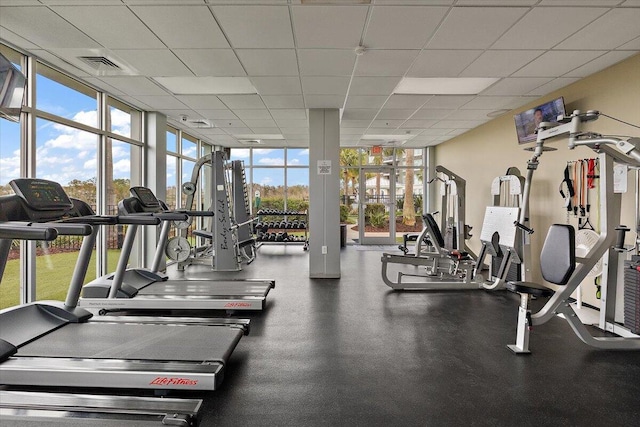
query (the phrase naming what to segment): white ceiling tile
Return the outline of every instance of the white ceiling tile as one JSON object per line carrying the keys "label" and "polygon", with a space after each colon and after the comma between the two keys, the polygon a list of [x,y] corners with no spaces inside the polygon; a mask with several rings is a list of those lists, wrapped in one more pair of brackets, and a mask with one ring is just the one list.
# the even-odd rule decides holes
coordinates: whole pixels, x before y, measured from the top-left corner
{"label": "white ceiling tile", "polygon": [[205,135],[226,135],[225,131],[223,129],[217,128],[202,128],[197,130],[202,134]]}
{"label": "white ceiling tile", "polygon": [[302,48],[354,48],[359,45],[361,36],[364,26],[368,8],[360,6],[291,6],[297,47]]}
{"label": "white ceiling tile", "polygon": [[[133,47],[141,49],[163,48],[167,47],[124,5],[122,6],[55,6],[51,8],[75,26],[107,48],[116,49],[125,49]],[[96,19],[99,19],[99,25],[96,25]],[[96,17],[90,20],[89,17]]]}
{"label": "white ceiling tile", "polygon": [[[614,9],[599,18],[555,47],[561,49],[612,49],[624,44],[632,40],[640,35],[640,8],[626,8],[622,9]],[[612,31],[612,29],[624,29],[624,31]]]}
{"label": "white ceiling tile", "polygon": [[3,0],[2,2],[2,6],[40,6],[42,3],[38,0]]}
{"label": "white ceiling tile", "polygon": [[384,105],[384,109],[416,109],[422,106],[426,102],[430,99],[431,95],[413,95],[395,94],[390,96]]}
{"label": "white ceiling tile", "polygon": [[523,77],[519,78],[504,78],[481,93],[484,95],[519,95],[526,94],[538,87],[547,83],[552,80],[552,78],[546,77]]}
{"label": "white ceiling tile", "polygon": [[341,136],[344,135],[362,135],[366,129],[367,128],[345,128],[341,127],[340,132]]}
{"label": "white ceiling tile", "polygon": [[426,128],[430,127],[437,122],[436,120],[432,120],[420,119],[422,120],[415,119],[411,119],[404,122],[401,126],[401,128]]}
{"label": "white ceiling tile", "polygon": [[364,41],[364,45],[369,48],[380,49],[421,49],[435,30],[447,11],[447,7],[422,7],[400,6],[391,7],[383,6],[374,6],[372,11]]}
{"label": "white ceiling tile", "polygon": [[620,3],[620,0],[541,0],[539,4],[542,6],[571,6],[575,7],[598,6],[615,6]]}
{"label": "white ceiling tile", "polygon": [[298,139],[288,139],[286,140],[287,144],[287,147],[298,148],[302,148],[307,147],[309,146],[309,142],[308,140]]}
{"label": "white ceiling tile", "polygon": [[419,137],[426,138],[440,136],[445,135],[450,131],[447,129],[431,128],[423,130],[420,134]]}
{"label": "white ceiling tile", "polygon": [[423,5],[421,6],[428,5],[439,6],[446,5],[450,5],[454,4],[456,0],[375,0],[375,5]]}
{"label": "white ceiling tile", "polygon": [[345,108],[380,108],[384,104],[388,97],[384,95],[360,96],[358,95],[348,96]]}
{"label": "white ceiling tile", "polygon": [[251,76],[294,76],[298,75],[298,68],[295,50],[291,49],[238,49],[236,52],[247,72]]}
{"label": "white ceiling tile", "polygon": [[308,129],[309,125],[308,120],[294,119],[276,119],[276,122],[279,127],[291,129],[292,128],[299,128]]}
{"label": "white ceiling tile", "polygon": [[[395,120],[391,119],[383,120],[377,120],[377,119],[372,121],[371,126],[373,128],[383,128],[385,129],[390,128],[395,129],[399,127],[406,120]],[[370,133],[374,133],[371,131],[367,132]]]}
{"label": "white ceiling tile", "polygon": [[601,55],[605,53],[604,51],[548,51],[512,75],[515,77],[554,77],[561,76],[566,73],[583,65]]}
{"label": "white ceiling tile", "polygon": [[411,65],[420,51],[418,50],[369,50],[363,55],[358,57],[355,71],[355,75],[360,76],[403,76]]}
{"label": "white ceiling tile", "polygon": [[521,97],[516,97],[513,101],[507,104],[502,108],[507,109],[513,109],[518,108],[528,103],[532,102],[537,101],[538,97],[534,96],[519,96]]}
{"label": "white ceiling tile", "polygon": [[[248,131],[248,130],[243,122],[239,120],[225,119],[223,120],[214,120],[215,127],[216,126],[222,128],[242,128],[245,130],[237,132],[240,133]],[[234,132],[236,132],[235,129]]]}
{"label": "white ceiling tile", "polygon": [[251,80],[260,95],[290,95],[301,94],[302,91],[299,77],[251,77]]}
{"label": "white ceiling tile", "polygon": [[258,127],[250,127],[252,132],[255,134],[281,134],[280,128],[276,127],[264,127],[266,128]]}
{"label": "white ceiling tile", "polygon": [[298,59],[300,66],[300,74],[311,76],[343,76],[352,74],[356,58],[355,52],[351,49],[347,50],[333,49],[298,49]]}
{"label": "white ceiling tile", "polygon": [[305,103],[306,108],[342,108],[344,104],[345,95],[332,95],[312,94],[306,95],[306,93],[304,97]]}
{"label": "white ceiling tile", "polygon": [[486,121],[492,119],[486,115],[496,111],[492,109],[472,110],[461,110],[463,109],[453,111],[447,116],[447,120],[473,120]]}
{"label": "white ceiling tile", "polygon": [[[17,7],[3,6],[0,15],[0,25],[10,31],[34,44],[43,48],[50,48],[61,47],[65,48],[84,47],[101,47],[93,40],[46,7]],[[49,31],[43,31],[43,29],[51,29],[55,28],[55,32]]]}
{"label": "white ceiling tile", "polygon": [[528,8],[508,7],[495,7],[491,8],[473,7],[465,7],[463,8],[455,8],[449,13],[427,45],[431,48],[446,49],[485,49],[492,45],[498,38],[529,10]]}
{"label": "white ceiling tile", "polygon": [[83,81],[112,95],[125,95],[126,93],[115,87],[110,85],[96,77],[83,77]]}
{"label": "white ceiling tile", "polygon": [[203,108],[205,109],[196,109],[199,114],[206,118],[216,120],[231,119],[235,120],[237,117],[231,110],[227,109],[209,109]]}
{"label": "white ceiling tile", "polygon": [[214,6],[212,9],[218,21],[234,48],[294,48],[293,36],[288,7],[251,5],[251,7],[243,6]]}
{"label": "white ceiling tile", "polygon": [[371,122],[371,120],[343,120],[345,119],[341,120],[341,128],[367,128]]}
{"label": "white ceiling tile", "polygon": [[122,92],[132,96],[141,95],[166,95],[169,93],[146,77],[135,77],[101,77],[100,79],[109,85],[114,87]]}
{"label": "white ceiling tile", "polygon": [[545,52],[541,50],[503,50],[499,51],[486,51],[481,55],[468,67],[459,76],[468,77],[504,77],[508,76],[537,57]]}
{"label": "white ceiling tile", "polygon": [[301,109],[275,109],[269,111],[274,119],[286,119],[303,120],[307,120],[307,114],[305,109],[299,108]]}
{"label": "white ceiling tile", "polygon": [[375,117],[378,112],[378,109],[345,109],[342,116],[342,120],[371,120]]}
{"label": "white ceiling tile", "polygon": [[638,52],[628,51],[611,51],[578,68],[571,71],[564,76],[567,77],[584,77],[602,70],[627,58],[636,54]]}
{"label": "white ceiling tile", "polygon": [[471,129],[480,125],[484,123],[490,119],[488,118],[485,120],[445,120],[435,123],[431,128],[438,129],[449,129],[453,130],[458,129]]}
{"label": "white ceiling tile", "polygon": [[640,7],[640,0],[625,0],[621,5],[621,6],[628,7]]}
{"label": "white ceiling tile", "polygon": [[265,106],[259,95],[222,95],[218,97],[228,108],[232,109],[260,109],[265,107]]}
{"label": "white ceiling tile", "polygon": [[636,50],[636,51],[640,50],[640,37],[638,37],[633,40],[619,47],[618,49],[623,50]]}
{"label": "white ceiling tile", "polygon": [[47,50],[35,49],[31,49],[29,52],[46,63],[67,72],[76,77],[82,77],[82,78],[95,75],[93,72],[87,72],[84,68],[86,68],[90,71],[94,70],[90,67],[78,67],[78,65],[83,64],[81,61],[67,61],[60,58],[65,58],[65,55],[61,55],[56,52],[56,49]]}
{"label": "white ceiling tile", "polygon": [[222,109],[226,109],[226,107],[220,100],[217,96],[213,95],[178,95],[177,98],[186,105],[193,109],[198,110],[207,110]]}
{"label": "white ceiling tile", "polygon": [[394,135],[398,132],[397,127],[372,127],[367,129],[366,134],[367,135]]}
{"label": "white ceiling tile", "polygon": [[504,34],[496,43],[492,45],[492,49],[522,49],[524,45],[529,49],[546,49],[551,48],[608,10],[601,8],[537,7],[528,13],[515,25]]}
{"label": "white ceiling tile", "polygon": [[305,95],[309,94],[332,95],[345,95],[349,86],[350,78],[346,77],[313,76],[304,76],[301,78],[303,91]]}
{"label": "white ceiling tile", "polygon": [[133,12],[170,48],[228,48],[229,44],[223,34],[207,6],[189,6],[142,6],[132,7]]}
{"label": "white ceiling tile", "polygon": [[266,120],[249,119],[245,120],[243,118],[243,122],[249,127],[253,129],[256,128],[276,128],[278,127],[274,121],[272,119]]}
{"label": "white ceiling tile", "polygon": [[38,49],[39,46],[9,30],[6,27],[0,26],[0,34],[2,34],[2,40],[16,46],[19,46],[29,52],[32,49]]}
{"label": "white ceiling tile", "polygon": [[476,59],[484,52],[480,50],[424,50],[419,55],[414,63],[407,73],[406,77],[456,77]]}
{"label": "white ceiling tile", "polygon": [[140,72],[140,74],[151,77],[184,76],[192,76],[193,74],[169,49],[137,49],[135,50],[114,50],[115,53]]}
{"label": "white ceiling tile", "polygon": [[232,49],[173,49],[173,52],[194,72],[196,76],[211,76],[240,77],[247,76],[240,62]]}
{"label": "white ceiling tile", "polygon": [[[465,109],[497,109],[504,108],[511,103],[517,100],[519,97],[507,96],[478,96],[460,108]],[[452,127],[458,127],[457,125]]]}
{"label": "white ceiling tile", "polygon": [[470,6],[468,5],[477,6],[531,6],[536,4],[540,0],[458,0],[456,3],[457,6]]}
{"label": "white ceiling tile", "polygon": [[475,98],[475,96],[467,95],[437,95],[432,97],[423,105],[422,109],[457,109],[466,104],[470,101]]}
{"label": "white ceiling tile", "polygon": [[304,108],[304,101],[302,95],[286,95],[282,96],[261,96],[266,106],[270,109],[281,109]]}
{"label": "white ceiling tile", "polygon": [[570,78],[562,77],[553,80],[548,83],[537,88],[529,92],[528,95],[542,96],[562,88],[571,84],[581,79],[578,78]]}
{"label": "white ceiling tile", "polygon": [[136,95],[135,98],[155,109],[187,109],[188,107],[173,96],[165,95],[166,96],[143,95]]}
{"label": "white ceiling tile", "polygon": [[289,128],[285,127],[281,127],[282,134],[286,136],[290,135],[294,135],[298,138],[302,135],[308,135],[308,127],[304,128],[300,127]]}
{"label": "white ceiling tile", "polygon": [[387,109],[386,107],[378,112],[377,119],[402,119],[406,120],[417,110],[413,109]]}
{"label": "white ceiling tile", "polygon": [[[234,113],[242,120],[271,120],[272,116],[267,109],[234,109]],[[269,127],[268,125],[264,127]]]}
{"label": "white ceiling tile", "polygon": [[349,95],[389,95],[397,85],[401,78],[399,77],[354,77],[350,86]]}
{"label": "white ceiling tile", "polygon": [[438,109],[433,108],[431,109],[421,109],[415,112],[411,119],[426,119],[439,120],[444,118],[456,110]]}

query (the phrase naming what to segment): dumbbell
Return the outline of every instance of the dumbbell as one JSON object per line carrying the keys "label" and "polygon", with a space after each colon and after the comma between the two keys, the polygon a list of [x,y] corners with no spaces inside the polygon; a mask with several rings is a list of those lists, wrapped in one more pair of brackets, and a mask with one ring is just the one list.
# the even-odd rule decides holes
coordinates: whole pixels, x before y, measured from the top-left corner
{"label": "dumbbell", "polygon": [[305,221],[301,221],[299,224],[299,227],[303,229],[306,228],[306,223]]}

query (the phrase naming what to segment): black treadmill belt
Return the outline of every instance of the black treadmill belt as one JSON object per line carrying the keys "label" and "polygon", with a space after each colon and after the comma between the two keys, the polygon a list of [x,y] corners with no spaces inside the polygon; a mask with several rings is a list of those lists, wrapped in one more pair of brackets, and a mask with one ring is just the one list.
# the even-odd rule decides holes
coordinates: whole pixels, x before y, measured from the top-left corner
{"label": "black treadmill belt", "polygon": [[140,324],[83,323],[85,324],[69,324],[19,349],[17,356],[28,357],[81,358],[136,360],[201,362],[205,361],[226,363],[243,333],[240,329],[227,327]]}

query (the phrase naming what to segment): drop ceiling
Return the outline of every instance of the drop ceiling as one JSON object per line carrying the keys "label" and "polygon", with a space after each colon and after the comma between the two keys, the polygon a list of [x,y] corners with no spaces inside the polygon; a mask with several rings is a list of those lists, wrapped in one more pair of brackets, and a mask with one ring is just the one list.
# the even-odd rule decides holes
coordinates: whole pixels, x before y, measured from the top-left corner
{"label": "drop ceiling", "polygon": [[[500,112],[514,109],[640,52],[640,0],[298,0],[0,0],[0,40],[139,108],[166,113],[170,122],[210,142],[230,146],[242,146],[244,140],[261,139],[270,146],[308,146],[308,108],[341,108],[341,146],[393,143],[415,148],[439,144],[486,122]],[[495,78],[496,82],[476,95],[400,95],[393,92],[402,78],[445,77]],[[228,94],[211,93],[210,86],[195,95],[191,84],[211,81],[210,77],[243,78],[257,93]],[[121,66],[122,72],[97,71],[80,57],[101,55]],[[167,89],[162,82],[191,81],[189,93]],[[355,55],[358,45],[366,47],[363,55]],[[184,128],[183,115],[193,124]]]}

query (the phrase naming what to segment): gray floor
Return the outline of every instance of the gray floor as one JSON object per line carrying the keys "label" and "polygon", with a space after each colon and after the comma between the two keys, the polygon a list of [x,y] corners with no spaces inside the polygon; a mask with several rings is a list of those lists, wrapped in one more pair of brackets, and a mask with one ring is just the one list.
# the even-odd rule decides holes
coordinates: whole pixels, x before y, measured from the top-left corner
{"label": "gray floor", "polygon": [[257,261],[233,277],[276,278],[276,288],[269,294],[267,311],[246,316],[252,319],[251,334],[241,340],[227,367],[227,375],[221,389],[205,396],[203,426],[356,426],[551,425],[638,425],[640,417],[640,352],[608,352],[591,349],[578,340],[564,320],[557,318],[535,329],[531,340],[532,356],[515,356],[504,346],[514,341],[518,296],[504,292],[490,293],[483,291],[449,292],[392,292],[380,279],[380,252],[342,249],[342,280],[308,280],[308,255],[299,246],[281,247],[261,247]]}

